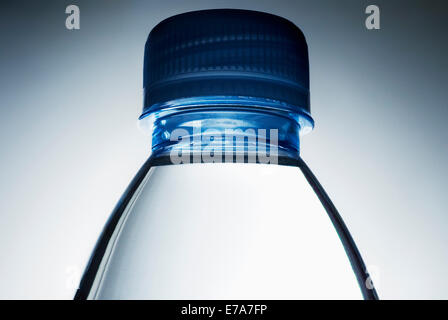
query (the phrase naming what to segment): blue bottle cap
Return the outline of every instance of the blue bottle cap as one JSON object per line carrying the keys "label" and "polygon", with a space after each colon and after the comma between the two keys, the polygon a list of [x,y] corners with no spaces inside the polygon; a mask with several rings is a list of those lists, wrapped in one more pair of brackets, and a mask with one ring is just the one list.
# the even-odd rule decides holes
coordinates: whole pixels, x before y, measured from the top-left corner
{"label": "blue bottle cap", "polygon": [[227,9],[216,9],[190,12],[174,16],[162,21],[150,32],[145,47],[144,70],[144,104],[142,118],[152,112],[162,110],[179,101],[199,98],[203,101],[209,98],[213,101],[221,99],[235,102],[241,105],[254,105],[266,103],[275,104],[277,108],[288,110],[309,116],[310,107],[309,100],[309,73],[308,52],[305,37],[298,27],[282,17],[255,11]]}

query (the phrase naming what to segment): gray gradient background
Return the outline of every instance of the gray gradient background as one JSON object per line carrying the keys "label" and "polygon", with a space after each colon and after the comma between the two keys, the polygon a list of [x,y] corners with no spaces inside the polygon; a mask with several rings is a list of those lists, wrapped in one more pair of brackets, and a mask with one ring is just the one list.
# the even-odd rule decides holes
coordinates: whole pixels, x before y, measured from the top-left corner
{"label": "gray gradient background", "polygon": [[[312,113],[316,122],[316,129],[303,139],[302,154],[338,207],[374,276],[381,298],[448,298],[447,206],[446,186],[448,181],[447,122],[447,6],[441,1],[285,1],[279,0],[215,1],[140,1],[2,1],[0,13],[0,150],[0,298],[72,298],[77,278],[82,271],[105,221],[130,180],[149,154],[149,140],[136,128],[136,120],[141,109],[143,50],[147,34],[156,23],[168,16],[190,10],[225,7],[260,10],[284,16],[298,25],[307,37],[310,53]],[[364,26],[365,6],[375,4],[381,8],[381,30],[368,31]],[[71,3],[79,5],[81,12],[81,30],[70,31],[65,28],[65,7]]]}

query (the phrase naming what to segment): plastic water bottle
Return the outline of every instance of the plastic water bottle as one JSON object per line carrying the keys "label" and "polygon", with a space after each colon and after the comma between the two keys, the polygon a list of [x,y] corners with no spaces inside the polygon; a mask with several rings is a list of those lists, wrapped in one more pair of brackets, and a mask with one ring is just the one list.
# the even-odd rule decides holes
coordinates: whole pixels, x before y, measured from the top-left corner
{"label": "plastic water bottle", "polygon": [[301,137],[313,128],[309,102],[309,70],[307,44],[300,29],[284,18],[260,12],[222,9],[191,12],[168,18],[157,25],[150,33],[146,43],[144,69],[144,108],[140,120],[141,126],[152,138],[151,155],[124,193],[107,223],[92,255],[75,298],[82,299],[354,299],[360,298],[373,299],[377,297],[362,259],[343,221],[322,187],[299,155]]}

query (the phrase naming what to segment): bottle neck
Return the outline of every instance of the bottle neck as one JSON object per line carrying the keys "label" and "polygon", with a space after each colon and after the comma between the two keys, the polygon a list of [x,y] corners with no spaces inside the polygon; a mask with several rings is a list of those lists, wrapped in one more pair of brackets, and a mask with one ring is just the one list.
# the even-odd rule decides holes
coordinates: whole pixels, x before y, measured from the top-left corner
{"label": "bottle neck", "polygon": [[208,163],[237,162],[278,164],[288,159],[296,161],[300,152],[300,136],[313,126],[312,120],[308,115],[293,109],[288,109],[275,103],[266,101],[254,103],[253,97],[250,103],[241,104],[241,101],[233,101],[230,97],[223,99],[186,99],[154,108],[150,114],[141,116],[141,125],[151,136],[151,150],[153,158],[165,158],[171,164],[194,163]]}

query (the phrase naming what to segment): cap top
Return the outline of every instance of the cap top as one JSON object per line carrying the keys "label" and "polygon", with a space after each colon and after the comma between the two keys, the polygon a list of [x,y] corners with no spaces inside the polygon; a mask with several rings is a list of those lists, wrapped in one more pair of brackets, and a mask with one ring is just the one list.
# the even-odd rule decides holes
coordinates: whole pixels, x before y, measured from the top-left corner
{"label": "cap top", "polygon": [[293,23],[283,18],[266,13],[244,10],[224,9],[187,12],[161,21],[149,34],[145,48],[144,79],[144,115],[163,107],[164,104],[174,100],[198,97],[236,97],[242,100],[262,100],[277,101],[281,104],[287,105],[305,113],[309,113],[309,74],[307,45],[303,34]]}

